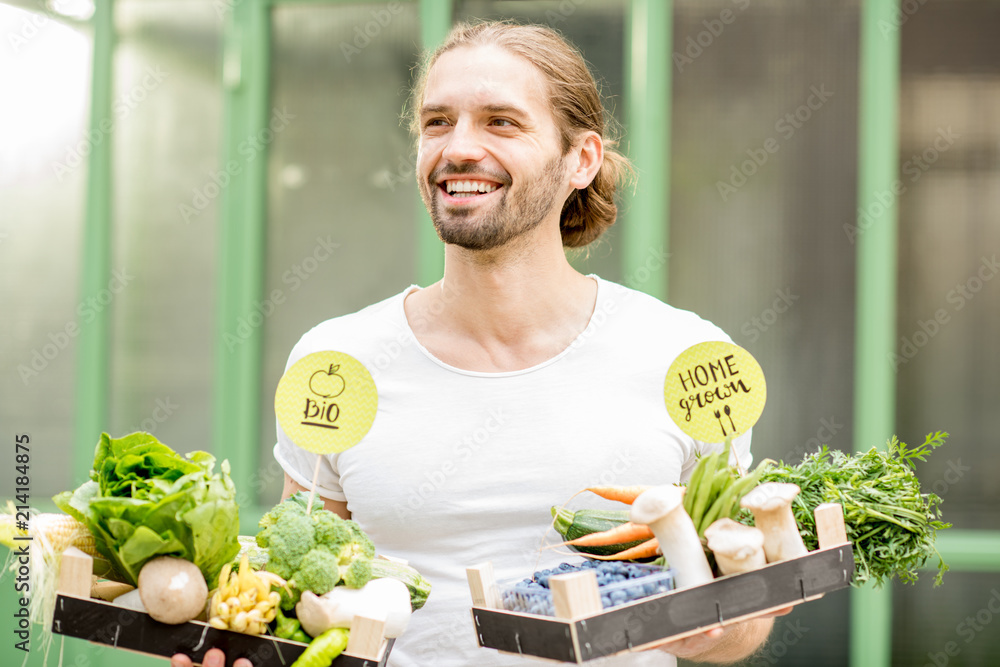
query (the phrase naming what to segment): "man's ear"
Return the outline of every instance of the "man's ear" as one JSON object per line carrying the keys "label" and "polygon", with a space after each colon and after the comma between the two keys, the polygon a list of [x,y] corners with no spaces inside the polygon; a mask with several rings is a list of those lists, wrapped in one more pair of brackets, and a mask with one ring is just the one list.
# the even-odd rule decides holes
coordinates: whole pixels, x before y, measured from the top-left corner
{"label": "man's ear", "polygon": [[570,150],[574,158],[570,181],[570,186],[576,189],[585,189],[593,181],[603,162],[603,143],[601,138],[596,132],[588,131],[579,135]]}

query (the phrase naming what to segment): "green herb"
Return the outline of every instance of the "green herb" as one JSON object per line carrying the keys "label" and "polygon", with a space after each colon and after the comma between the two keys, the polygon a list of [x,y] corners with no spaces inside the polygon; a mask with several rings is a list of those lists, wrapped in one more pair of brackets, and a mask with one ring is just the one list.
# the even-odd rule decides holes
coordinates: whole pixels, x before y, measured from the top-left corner
{"label": "green herb", "polygon": [[172,555],[192,561],[210,583],[216,580],[224,564],[230,561],[241,548],[237,540],[239,525],[235,487],[229,475],[229,461],[222,461],[221,472],[213,474],[215,459],[209,453],[197,451],[183,457],[148,433],[135,433],[120,439],[113,439],[105,432],[97,445],[91,479],[72,492],[64,492],[53,498],[58,507],[87,525],[96,540],[97,549],[110,561],[122,579],[134,585],[140,570],[147,561],[157,556]]}
{"label": "green herb", "polygon": [[[888,443],[886,451],[872,450],[851,456],[837,450],[823,449],[808,456],[798,465],[776,465],[764,471],[761,482],[790,482],[798,485],[802,490],[793,503],[793,512],[807,548],[811,550],[818,548],[813,512],[820,503],[837,502],[843,505],[848,539],[852,542],[855,561],[853,585],[859,586],[870,580],[879,588],[897,574],[903,582],[912,583],[917,580],[917,570],[934,554],[938,559],[938,570],[934,584],[939,586],[948,567],[935,546],[936,532],[951,526],[941,521],[940,498],[932,493],[923,494],[915,470],[915,461],[924,461],[932,450],[944,444],[948,433],[936,432],[927,435],[923,444],[912,448],[893,437]],[[741,520],[752,526],[752,516],[744,515]]]}

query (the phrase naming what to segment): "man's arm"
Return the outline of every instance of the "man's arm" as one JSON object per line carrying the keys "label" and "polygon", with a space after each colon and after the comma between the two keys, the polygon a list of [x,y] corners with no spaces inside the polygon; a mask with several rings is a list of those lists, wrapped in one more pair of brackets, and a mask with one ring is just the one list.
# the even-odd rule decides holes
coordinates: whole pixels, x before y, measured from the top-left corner
{"label": "man's arm", "polygon": [[[330,499],[322,498],[324,504],[324,508],[337,514],[345,519],[350,519],[351,515],[347,507],[347,501],[335,501]],[[297,483],[285,472],[284,484],[281,498],[284,500],[296,492],[301,491],[308,493],[310,490]]]}

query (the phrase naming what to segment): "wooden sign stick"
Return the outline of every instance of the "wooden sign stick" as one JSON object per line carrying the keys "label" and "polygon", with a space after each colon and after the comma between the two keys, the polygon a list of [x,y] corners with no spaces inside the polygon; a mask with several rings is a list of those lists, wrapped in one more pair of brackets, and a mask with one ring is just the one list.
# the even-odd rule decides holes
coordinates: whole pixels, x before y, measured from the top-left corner
{"label": "wooden sign stick", "polygon": [[317,460],[312,481],[310,487],[310,493],[307,505],[307,514],[311,514],[313,504],[315,496],[315,491],[321,464],[322,456],[321,454],[317,454]]}

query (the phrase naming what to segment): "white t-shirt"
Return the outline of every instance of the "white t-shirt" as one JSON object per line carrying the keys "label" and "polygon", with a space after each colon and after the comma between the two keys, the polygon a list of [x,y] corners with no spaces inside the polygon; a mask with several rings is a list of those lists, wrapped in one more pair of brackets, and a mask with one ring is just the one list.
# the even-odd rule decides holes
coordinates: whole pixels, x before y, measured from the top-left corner
{"label": "white t-shirt", "polygon": [[[540,664],[477,646],[465,568],[491,560],[498,580],[525,578],[536,570],[581,558],[538,549],[546,537],[548,545],[557,541],[549,512],[586,486],[673,483],[689,476],[696,454],[722,448],[691,440],[673,423],[666,410],[663,393],[665,374],[676,356],[691,345],[708,340],[730,340],[719,328],[687,311],[678,310],[640,292],[594,277],[598,283],[596,306],[588,326],[567,349],[547,361],[521,371],[495,373],[467,371],[444,364],[418,343],[405,318],[403,300],[417,286],[358,312],[326,321],[305,334],[290,354],[288,366],[314,351],[335,350],[354,356],[371,371],[378,391],[378,410],[370,431],[358,445],[340,454],[326,456],[320,467],[317,494],[344,502],[381,553],[405,559],[433,584],[427,605],[413,615],[406,633],[396,641],[388,663],[398,667],[454,667]],[[286,472],[298,483],[309,487],[317,459],[291,442],[279,426],[274,456]],[[598,665],[675,665],[674,658],[659,650],[588,663]],[[576,499],[570,507],[622,507],[589,494]],[[734,447],[744,468],[750,466],[749,433],[737,439]]]}

